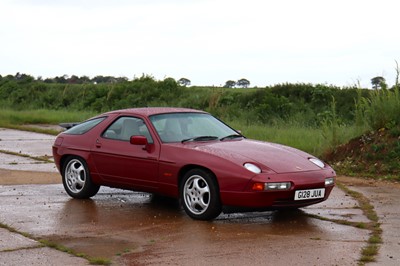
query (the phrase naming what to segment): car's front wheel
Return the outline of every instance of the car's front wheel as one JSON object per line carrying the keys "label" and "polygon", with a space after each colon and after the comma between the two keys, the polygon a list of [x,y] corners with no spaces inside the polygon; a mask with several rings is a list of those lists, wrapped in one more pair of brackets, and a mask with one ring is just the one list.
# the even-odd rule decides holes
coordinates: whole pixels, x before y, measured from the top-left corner
{"label": "car's front wheel", "polygon": [[97,194],[100,186],[93,184],[86,162],[82,158],[74,156],[71,156],[67,158],[62,171],[62,177],[63,185],[66,191],[71,197],[75,198],[84,199],[89,198]]}
{"label": "car's front wheel", "polygon": [[188,215],[194,219],[203,220],[210,220],[216,218],[220,214],[222,209],[219,194],[218,186],[212,174],[202,169],[193,169],[188,171],[183,178],[180,188],[180,196],[184,210]]}

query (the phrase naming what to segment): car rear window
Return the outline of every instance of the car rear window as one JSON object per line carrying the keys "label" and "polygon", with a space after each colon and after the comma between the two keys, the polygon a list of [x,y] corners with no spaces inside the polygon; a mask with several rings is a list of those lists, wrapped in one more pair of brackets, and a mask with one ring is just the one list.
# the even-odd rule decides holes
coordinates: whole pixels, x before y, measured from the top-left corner
{"label": "car rear window", "polygon": [[105,119],[107,117],[99,117],[101,118],[97,118],[89,120],[72,127],[64,132],[66,134],[76,135],[80,135],[85,133],[87,132]]}

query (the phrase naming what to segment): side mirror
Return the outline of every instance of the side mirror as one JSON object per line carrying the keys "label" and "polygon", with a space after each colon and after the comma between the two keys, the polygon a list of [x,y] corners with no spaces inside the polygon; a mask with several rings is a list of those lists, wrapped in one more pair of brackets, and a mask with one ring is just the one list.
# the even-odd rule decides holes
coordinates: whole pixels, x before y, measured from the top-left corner
{"label": "side mirror", "polygon": [[137,145],[147,145],[148,143],[147,138],[145,136],[139,135],[134,135],[136,136],[131,136],[130,139],[130,144]]}
{"label": "side mirror", "polygon": [[139,145],[146,146],[142,149],[148,151],[150,151],[150,146],[148,142],[146,137],[142,135],[135,135],[130,137],[130,144],[135,145]]}

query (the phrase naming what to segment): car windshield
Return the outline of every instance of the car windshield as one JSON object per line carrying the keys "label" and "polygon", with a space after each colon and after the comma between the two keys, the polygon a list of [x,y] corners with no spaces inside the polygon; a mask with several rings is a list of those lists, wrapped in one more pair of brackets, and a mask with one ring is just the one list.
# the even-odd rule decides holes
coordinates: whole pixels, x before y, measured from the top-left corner
{"label": "car windshield", "polygon": [[154,115],[150,117],[151,121],[162,141],[167,143],[172,142],[201,141],[207,141],[211,140],[222,139],[227,136],[240,135],[240,134],[219,120],[209,114],[201,113],[170,113],[166,114]]}

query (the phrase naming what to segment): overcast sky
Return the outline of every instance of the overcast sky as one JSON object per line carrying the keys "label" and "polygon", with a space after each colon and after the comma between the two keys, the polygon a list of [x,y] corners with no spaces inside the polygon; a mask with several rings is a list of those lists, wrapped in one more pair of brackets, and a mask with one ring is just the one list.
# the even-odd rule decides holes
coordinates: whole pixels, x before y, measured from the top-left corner
{"label": "overcast sky", "polygon": [[158,81],[170,76],[177,80],[183,77],[188,78],[193,85],[224,85],[227,80],[249,79],[251,86],[265,86],[288,82],[322,83],[343,86],[350,86],[360,81],[363,87],[371,87],[370,79],[376,76],[383,76],[389,85],[394,85],[396,60],[400,63],[400,2],[396,0],[240,0],[109,0],[0,0],[0,75],[23,73],[46,78],[65,75],[91,76],[102,75],[123,76],[131,79],[146,74],[154,76]]}

